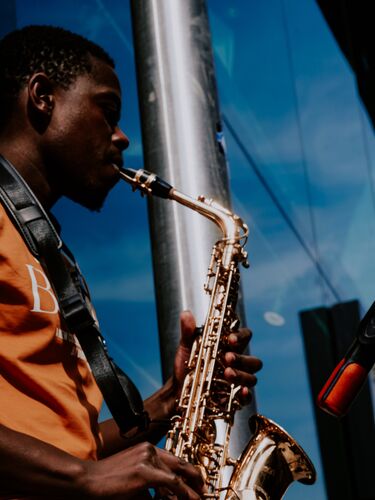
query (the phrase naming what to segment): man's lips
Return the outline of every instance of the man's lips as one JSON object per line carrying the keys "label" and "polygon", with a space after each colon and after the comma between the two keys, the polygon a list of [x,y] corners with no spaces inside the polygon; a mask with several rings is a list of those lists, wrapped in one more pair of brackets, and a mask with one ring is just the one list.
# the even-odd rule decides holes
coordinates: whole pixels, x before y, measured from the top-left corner
{"label": "man's lips", "polygon": [[122,158],[116,158],[110,160],[110,163],[115,171],[117,180],[118,180],[119,176],[120,169],[123,167],[123,162]]}
{"label": "man's lips", "polygon": [[115,159],[111,159],[111,161],[112,165],[117,166],[115,167],[122,168],[123,166],[123,159],[121,158],[113,158]]}

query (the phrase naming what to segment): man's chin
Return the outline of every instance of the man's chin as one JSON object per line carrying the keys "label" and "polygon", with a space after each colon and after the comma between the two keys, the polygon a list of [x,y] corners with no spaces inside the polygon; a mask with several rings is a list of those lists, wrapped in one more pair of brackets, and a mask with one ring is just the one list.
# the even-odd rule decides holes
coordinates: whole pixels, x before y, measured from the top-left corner
{"label": "man's chin", "polygon": [[78,195],[67,196],[68,198],[93,212],[100,212],[108,195],[108,191],[100,194],[96,192],[91,194],[86,191],[83,196],[82,192]]}

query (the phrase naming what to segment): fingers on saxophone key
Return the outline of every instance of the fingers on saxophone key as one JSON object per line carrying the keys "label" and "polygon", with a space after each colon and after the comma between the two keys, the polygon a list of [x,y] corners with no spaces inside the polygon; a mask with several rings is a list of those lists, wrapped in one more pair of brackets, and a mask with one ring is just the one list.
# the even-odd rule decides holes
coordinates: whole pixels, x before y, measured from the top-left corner
{"label": "fingers on saxophone key", "polygon": [[157,451],[160,458],[176,475],[177,477],[181,477],[184,481],[184,483],[188,483],[195,492],[202,493],[205,491],[205,487],[203,478],[198,468],[178,457],[177,457],[166,451],[159,448]]}
{"label": "fingers on saxophone key", "polygon": [[[152,483],[150,483],[150,486],[159,489],[162,493],[162,498],[174,498],[190,500],[198,500],[202,497],[198,492],[193,490],[184,480],[184,479],[177,474],[172,471],[164,470],[159,470],[158,473],[155,473]],[[166,489],[169,492],[166,496]]]}
{"label": "fingers on saxophone key", "polygon": [[252,331],[247,328],[241,328],[235,332],[231,332],[228,336],[227,343],[230,348],[237,352],[243,352],[252,337]]}
{"label": "fingers on saxophone key", "polygon": [[257,382],[257,377],[253,374],[238,370],[231,367],[227,367],[224,372],[224,375],[227,381],[236,385],[240,385],[244,387],[248,387],[249,388],[255,386]]}
{"label": "fingers on saxophone key", "polygon": [[239,400],[241,405],[244,406],[250,403],[252,399],[252,391],[247,387],[241,387],[241,389],[239,393]]}
{"label": "fingers on saxophone key", "polygon": [[225,363],[227,367],[231,367],[248,373],[256,373],[262,368],[263,364],[261,360],[255,356],[238,354],[234,352],[226,352],[225,355]]}

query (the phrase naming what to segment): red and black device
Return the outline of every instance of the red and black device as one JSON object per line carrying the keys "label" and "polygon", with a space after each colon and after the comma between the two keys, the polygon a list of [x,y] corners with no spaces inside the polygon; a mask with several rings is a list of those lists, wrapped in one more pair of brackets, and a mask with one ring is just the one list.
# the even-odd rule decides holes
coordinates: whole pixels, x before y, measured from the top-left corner
{"label": "red and black device", "polygon": [[355,340],[351,345],[346,354],[334,370],[319,394],[317,402],[319,407],[326,412],[336,417],[341,417],[345,415],[362,387],[366,379],[368,374],[375,362],[375,301],[361,321],[358,328]]}

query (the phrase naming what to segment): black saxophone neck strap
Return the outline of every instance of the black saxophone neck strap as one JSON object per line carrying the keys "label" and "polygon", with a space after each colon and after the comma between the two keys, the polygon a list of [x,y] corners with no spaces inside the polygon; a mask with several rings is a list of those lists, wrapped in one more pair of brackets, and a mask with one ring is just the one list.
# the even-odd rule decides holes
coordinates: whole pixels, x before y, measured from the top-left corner
{"label": "black saxophone neck strap", "polygon": [[109,356],[99,328],[81,291],[74,282],[61,251],[63,245],[58,233],[47,214],[25,182],[18,173],[6,159],[0,155],[0,199],[33,255],[38,259],[50,280],[58,301],[60,312],[69,331],[76,335],[108,407],[120,429],[124,433],[135,426],[143,430],[148,425],[148,416],[143,407],[142,399],[136,387],[130,379],[112,360]]}

